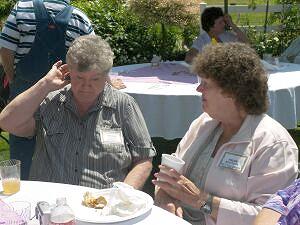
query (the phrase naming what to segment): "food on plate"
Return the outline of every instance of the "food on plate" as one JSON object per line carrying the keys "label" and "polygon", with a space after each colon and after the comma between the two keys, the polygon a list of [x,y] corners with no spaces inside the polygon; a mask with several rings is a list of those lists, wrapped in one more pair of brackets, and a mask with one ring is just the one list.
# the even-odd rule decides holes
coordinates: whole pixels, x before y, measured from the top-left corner
{"label": "food on plate", "polygon": [[122,79],[118,78],[114,78],[116,79],[111,79],[111,82],[112,86],[119,90],[122,89],[126,88],[126,86],[123,82]]}
{"label": "food on plate", "polygon": [[146,208],[147,206],[147,198],[140,195],[138,191],[137,191],[132,188],[124,187],[124,185],[118,185],[118,188],[113,188],[98,192],[85,192],[83,195],[82,205],[85,207],[95,209],[90,212],[96,211],[97,215],[106,216],[111,216],[126,217],[131,216]]}
{"label": "food on plate", "polygon": [[107,201],[104,196],[101,196],[101,195],[97,197],[93,196],[93,194],[89,192],[85,192],[83,198],[82,204],[87,207],[92,208],[98,209],[102,209],[107,205]]}

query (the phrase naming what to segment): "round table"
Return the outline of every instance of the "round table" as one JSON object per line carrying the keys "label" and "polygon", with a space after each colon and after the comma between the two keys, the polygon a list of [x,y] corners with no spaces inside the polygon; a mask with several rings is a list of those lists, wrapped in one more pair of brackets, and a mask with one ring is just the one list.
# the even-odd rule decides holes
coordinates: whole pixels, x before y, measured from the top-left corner
{"label": "round table", "polygon": [[[35,207],[38,201],[46,201],[53,204],[57,197],[67,196],[71,196],[87,191],[94,192],[100,190],[81,186],[64,184],[58,183],[42,182],[34,181],[21,181],[21,188],[19,192],[11,196],[7,196],[1,195],[2,187],[0,187],[0,199],[7,203],[14,201],[27,201],[31,203],[31,215],[33,218],[35,211]],[[139,224],[143,225],[164,224],[168,224],[185,225],[189,224],[189,223],[178,217],[154,205],[151,210],[147,213],[143,215],[136,218],[121,222],[113,223],[114,225],[120,225]],[[29,225],[35,225],[39,224],[38,220],[32,219],[29,223]],[[91,223],[77,221],[76,222],[77,225],[90,225],[94,223]],[[100,223],[103,225],[105,223]],[[111,225],[112,223],[108,223]]]}
{"label": "round table", "polygon": [[[122,79],[127,87],[121,91],[123,91],[134,97],[140,107],[145,119],[151,137],[163,137],[167,139],[181,138],[187,131],[192,121],[202,113],[201,102],[201,94],[195,90],[198,85],[197,77],[192,81],[190,76],[180,75],[183,76],[179,79],[180,74],[176,74],[172,77],[168,72],[167,67],[171,69],[177,64],[183,65],[188,69],[189,66],[183,62],[165,62],[160,65],[161,70],[154,68],[151,75],[151,63],[113,67],[112,72],[112,77],[118,77]],[[277,68],[273,66],[269,72],[269,78],[268,82],[269,90],[270,107],[267,113],[273,118],[281,123],[286,129],[293,129],[297,127],[297,122],[300,118],[300,64],[280,63]],[[183,82],[185,78],[188,82]],[[173,77],[178,79],[172,79]]]}

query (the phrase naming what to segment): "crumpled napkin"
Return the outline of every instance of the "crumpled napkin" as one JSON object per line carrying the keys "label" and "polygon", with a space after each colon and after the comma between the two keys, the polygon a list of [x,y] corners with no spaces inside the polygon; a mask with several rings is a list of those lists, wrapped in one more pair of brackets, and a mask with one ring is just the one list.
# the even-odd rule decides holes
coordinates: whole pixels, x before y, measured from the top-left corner
{"label": "crumpled napkin", "polygon": [[114,187],[111,192],[107,207],[108,207],[111,215],[115,215],[117,216],[124,217],[129,216],[134,214],[140,210],[146,207],[147,202],[146,199],[141,198],[137,195],[136,194],[136,190],[131,187],[131,186],[121,182],[116,182],[115,184],[114,182]]}

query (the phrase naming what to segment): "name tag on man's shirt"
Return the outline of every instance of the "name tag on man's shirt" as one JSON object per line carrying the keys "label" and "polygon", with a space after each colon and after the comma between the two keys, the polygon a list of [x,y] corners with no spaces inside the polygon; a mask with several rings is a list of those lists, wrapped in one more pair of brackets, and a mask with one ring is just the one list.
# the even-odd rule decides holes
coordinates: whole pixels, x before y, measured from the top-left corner
{"label": "name tag on man's shirt", "polygon": [[116,144],[123,145],[124,143],[122,132],[121,130],[100,130],[101,140],[103,144]]}
{"label": "name tag on man's shirt", "polygon": [[244,155],[234,154],[236,153],[225,152],[223,155],[221,160],[219,164],[220,167],[226,168],[238,171],[239,172],[243,172],[245,166],[247,161],[248,157]]}

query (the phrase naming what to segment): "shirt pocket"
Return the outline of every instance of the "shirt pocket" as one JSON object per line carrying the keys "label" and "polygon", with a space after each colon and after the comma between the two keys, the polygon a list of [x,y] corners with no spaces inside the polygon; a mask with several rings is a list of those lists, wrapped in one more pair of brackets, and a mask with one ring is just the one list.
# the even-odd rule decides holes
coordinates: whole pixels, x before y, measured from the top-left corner
{"label": "shirt pocket", "polygon": [[103,160],[111,163],[111,167],[120,168],[128,167],[131,163],[131,155],[127,145],[126,144],[122,131],[120,127],[113,127],[109,128],[106,126],[97,126],[96,128],[94,141],[93,146],[93,151],[92,155],[97,158],[102,158]]}
{"label": "shirt pocket", "polygon": [[93,146],[101,151],[102,149],[104,152],[111,153],[121,153],[127,150],[126,149],[123,133],[121,128],[119,127],[118,127],[97,126],[96,125],[95,135]]}
{"label": "shirt pocket", "polygon": [[60,151],[65,148],[65,140],[64,135],[65,137],[65,132],[62,126],[61,121],[52,121],[47,124],[44,129],[45,129],[45,143],[47,147],[47,148],[54,149]]}

